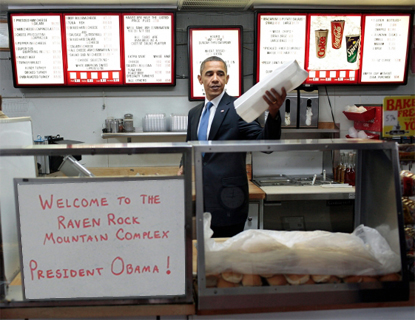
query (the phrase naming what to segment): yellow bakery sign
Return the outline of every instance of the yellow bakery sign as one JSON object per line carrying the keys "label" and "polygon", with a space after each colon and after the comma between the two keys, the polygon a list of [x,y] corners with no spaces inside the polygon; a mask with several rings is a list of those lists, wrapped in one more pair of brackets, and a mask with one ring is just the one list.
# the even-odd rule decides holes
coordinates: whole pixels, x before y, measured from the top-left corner
{"label": "yellow bakery sign", "polygon": [[385,97],[383,101],[383,137],[415,136],[415,96],[395,96],[393,97]]}

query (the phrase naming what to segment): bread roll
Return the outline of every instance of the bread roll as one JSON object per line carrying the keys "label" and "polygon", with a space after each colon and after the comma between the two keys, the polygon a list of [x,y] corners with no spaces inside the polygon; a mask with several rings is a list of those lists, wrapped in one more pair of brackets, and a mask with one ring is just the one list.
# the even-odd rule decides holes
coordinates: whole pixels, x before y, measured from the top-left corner
{"label": "bread roll", "polygon": [[401,277],[400,275],[396,273],[391,273],[393,274],[389,274],[381,276],[379,280],[382,281],[401,281]]}
{"label": "bread roll", "polygon": [[309,280],[308,280],[303,284],[306,285],[311,284],[315,284],[316,283],[310,276]]}
{"label": "bread roll", "polygon": [[362,276],[362,282],[377,282],[379,281],[377,277],[373,276]]}
{"label": "bread roll", "polygon": [[242,279],[243,275],[243,274],[230,271],[228,272],[222,272],[222,278],[227,281],[234,283],[240,283]]}
{"label": "bread roll", "polygon": [[260,286],[262,285],[262,281],[260,276],[259,275],[251,274],[244,274],[242,280],[242,285],[245,286]]}
{"label": "bread roll", "polygon": [[230,282],[225,280],[221,277],[219,277],[217,283],[217,288],[225,288],[238,287],[239,285],[235,283]]}
{"label": "bread roll", "polygon": [[341,279],[338,277],[333,275],[331,276],[330,277],[328,281],[328,283],[341,283]]}
{"label": "bread roll", "polygon": [[266,279],[266,280],[270,286],[288,285],[288,283],[284,275],[280,275],[280,274],[278,275],[274,275],[273,277],[267,278]]}
{"label": "bread roll", "polygon": [[362,276],[348,276],[343,279],[343,281],[346,283],[358,283],[362,282]]}
{"label": "bread roll", "polygon": [[210,288],[215,287],[217,286],[218,278],[219,280],[219,275],[217,274],[209,274],[211,275],[206,275],[206,287]]}
{"label": "bread roll", "polygon": [[261,277],[266,278],[270,278],[274,276],[274,274],[260,274]]}
{"label": "bread roll", "polygon": [[287,281],[292,285],[298,285],[303,284],[309,280],[310,276],[308,275],[286,274],[288,275],[283,275],[285,276]]}
{"label": "bread roll", "polygon": [[319,283],[323,283],[328,282],[331,276],[329,275],[312,275],[311,277],[314,282]]}

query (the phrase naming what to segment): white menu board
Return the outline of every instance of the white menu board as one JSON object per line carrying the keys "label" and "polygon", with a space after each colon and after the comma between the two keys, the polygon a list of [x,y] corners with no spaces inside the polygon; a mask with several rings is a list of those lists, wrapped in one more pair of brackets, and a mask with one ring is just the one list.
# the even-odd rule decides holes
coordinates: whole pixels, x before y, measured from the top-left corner
{"label": "white menu board", "polygon": [[120,15],[100,14],[75,14],[73,15],[64,15],[65,23],[66,40],[68,84],[79,84],[108,83],[113,84],[122,82],[121,68],[120,20]]}
{"label": "white menu board", "polygon": [[368,15],[364,17],[365,24],[364,39],[364,46],[361,77],[361,83],[401,82],[405,81],[405,76],[408,56],[409,30],[410,14],[406,15]]}
{"label": "white menu board", "polygon": [[15,61],[15,81],[17,85],[35,85],[39,84],[46,85],[59,85],[64,84],[64,71],[61,29],[61,15],[57,14],[53,15],[27,15],[11,14],[12,36]]}
{"label": "white menu board", "polygon": [[306,29],[307,15],[269,14],[258,14],[258,48],[257,71],[257,81],[260,81],[270,73],[283,64],[289,61],[296,60],[300,67],[305,68]]}
{"label": "white menu board", "polygon": [[39,182],[22,179],[16,182],[20,230],[24,293],[26,299],[60,299],[173,296],[185,296],[185,233],[184,180],[175,178],[163,179],[134,179],[83,180],[75,182],[63,179]]}
{"label": "white menu board", "polygon": [[124,28],[124,54],[125,84],[151,84],[155,83],[162,84],[169,84],[174,83],[174,45],[173,41],[174,37],[173,14],[127,14],[123,16]]}
{"label": "white menu board", "polygon": [[211,56],[217,56],[226,62],[229,80],[225,87],[226,92],[231,96],[238,97],[241,95],[241,62],[241,27],[231,28],[218,28],[196,27],[198,28],[189,27],[190,63],[190,99],[203,99],[205,96],[203,85],[200,85],[198,78],[201,63],[207,58]]}

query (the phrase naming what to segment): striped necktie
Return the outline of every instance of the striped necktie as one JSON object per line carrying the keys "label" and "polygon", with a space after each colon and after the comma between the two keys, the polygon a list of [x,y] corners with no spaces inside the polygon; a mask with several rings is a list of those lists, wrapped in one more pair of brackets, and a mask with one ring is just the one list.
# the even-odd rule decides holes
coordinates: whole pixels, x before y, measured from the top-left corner
{"label": "striped necktie", "polygon": [[213,103],[212,102],[208,102],[206,105],[205,109],[202,116],[199,127],[198,140],[207,140],[207,131],[209,122],[210,110],[210,109],[213,105]]}

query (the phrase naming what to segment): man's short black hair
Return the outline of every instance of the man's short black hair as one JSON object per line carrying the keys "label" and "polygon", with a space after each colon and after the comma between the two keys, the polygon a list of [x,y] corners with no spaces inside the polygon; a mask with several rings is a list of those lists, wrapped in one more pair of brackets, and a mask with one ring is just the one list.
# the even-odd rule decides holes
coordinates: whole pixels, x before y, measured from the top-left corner
{"label": "man's short black hair", "polygon": [[207,58],[201,63],[200,70],[200,75],[202,75],[203,70],[205,66],[205,63],[211,61],[218,61],[223,63],[225,68],[225,72],[227,73],[227,65],[225,61],[219,57],[215,56],[211,56]]}

